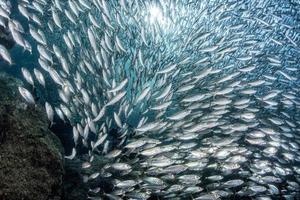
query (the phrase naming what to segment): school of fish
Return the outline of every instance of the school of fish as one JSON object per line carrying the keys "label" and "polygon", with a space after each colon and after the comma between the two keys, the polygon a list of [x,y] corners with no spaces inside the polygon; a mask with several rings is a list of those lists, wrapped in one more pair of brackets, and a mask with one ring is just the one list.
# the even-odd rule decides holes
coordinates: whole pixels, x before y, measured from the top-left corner
{"label": "school of fish", "polygon": [[[82,177],[87,185],[98,179],[108,179],[114,187],[109,191],[94,184],[90,188],[86,198],[91,200],[110,199],[148,199],[154,196],[160,199],[192,199],[203,200],[226,199],[300,199],[300,23],[300,2],[296,0],[200,0],[51,0],[0,0],[0,25],[9,31],[17,46],[29,52],[38,51],[38,68],[20,66],[27,88],[19,86],[19,92],[27,103],[33,105],[39,103],[30,91],[32,87],[57,91],[59,99],[56,103],[45,102],[45,109],[51,125],[56,116],[72,125],[74,145],[71,155],[67,155],[65,159],[73,159],[77,154],[78,144],[88,148],[88,159],[81,164],[83,170],[92,168],[95,154],[104,156],[108,161],[102,168]],[[0,45],[0,56],[9,65],[14,65],[9,50]],[[26,23],[20,23],[14,12],[18,12]]]}

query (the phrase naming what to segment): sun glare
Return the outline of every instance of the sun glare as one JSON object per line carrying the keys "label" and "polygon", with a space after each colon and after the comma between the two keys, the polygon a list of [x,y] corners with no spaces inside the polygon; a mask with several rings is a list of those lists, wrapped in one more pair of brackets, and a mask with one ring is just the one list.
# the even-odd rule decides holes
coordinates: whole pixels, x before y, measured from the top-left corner
{"label": "sun glare", "polygon": [[149,9],[150,18],[150,22],[151,24],[158,23],[160,25],[164,25],[166,24],[166,20],[161,9],[158,7],[154,5],[152,5]]}

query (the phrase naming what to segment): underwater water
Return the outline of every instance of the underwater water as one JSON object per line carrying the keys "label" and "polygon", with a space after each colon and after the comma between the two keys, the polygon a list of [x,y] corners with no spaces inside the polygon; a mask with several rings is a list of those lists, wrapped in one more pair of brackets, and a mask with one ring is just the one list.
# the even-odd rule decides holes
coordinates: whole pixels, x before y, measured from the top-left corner
{"label": "underwater water", "polygon": [[[1,54],[0,70],[23,80],[24,86],[17,88],[25,102],[30,105],[35,104],[44,107],[52,131],[60,138],[66,152],[65,159],[81,159],[82,182],[89,188],[85,199],[232,199],[300,199],[300,5],[300,0],[200,0],[0,0]],[[16,44],[10,47],[3,35]]]}

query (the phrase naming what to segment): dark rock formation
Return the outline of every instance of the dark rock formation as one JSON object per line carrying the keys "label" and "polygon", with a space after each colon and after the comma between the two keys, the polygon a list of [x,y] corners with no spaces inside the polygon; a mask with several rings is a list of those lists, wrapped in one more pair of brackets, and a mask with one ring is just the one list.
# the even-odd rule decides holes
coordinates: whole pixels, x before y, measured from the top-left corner
{"label": "dark rock formation", "polygon": [[0,74],[0,200],[57,200],[61,199],[62,193],[62,184],[64,171],[63,166],[63,149],[58,138],[49,131],[47,119],[42,107],[36,106],[28,106],[21,97],[18,91],[17,86],[22,84],[15,79],[4,74]]}

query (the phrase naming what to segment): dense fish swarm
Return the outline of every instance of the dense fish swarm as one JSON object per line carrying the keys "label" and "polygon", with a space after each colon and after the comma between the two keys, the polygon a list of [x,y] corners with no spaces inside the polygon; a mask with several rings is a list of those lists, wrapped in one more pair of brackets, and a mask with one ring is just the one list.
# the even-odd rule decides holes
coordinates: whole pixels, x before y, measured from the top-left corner
{"label": "dense fish swarm", "polygon": [[[109,178],[113,188],[110,192],[100,187],[91,187],[87,198],[95,200],[102,199],[147,199],[153,195],[165,199],[223,199],[252,197],[259,199],[284,198],[288,199],[299,198],[300,166],[300,97],[299,89],[300,43],[300,1],[270,0],[117,0],[20,0],[16,2],[0,0],[0,25],[9,30],[16,43],[27,51],[39,51],[38,62],[41,68],[22,68],[22,74],[30,87],[47,88],[54,83],[59,96],[59,103],[45,102],[45,109],[52,124],[55,115],[73,125],[74,149],[67,159],[73,159],[76,155],[78,145],[84,145],[88,150],[89,160],[81,164],[83,169],[91,168],[95,154],[101,154],[109,160],[105,166],[84,177],[84,181],[88,184],[96,179]],[[29,104],[35,104],[36,100],[29,90],[19,87],[20,93]],[[0,54],[7,63],[13,63],[9,52],[4,46],[0,46]],[[28,22],[22,25],[11,11],[16,6],[15,12],[22,14],[22,20]]]}

